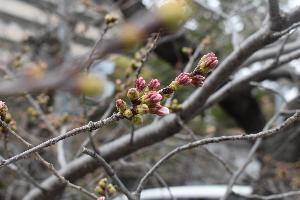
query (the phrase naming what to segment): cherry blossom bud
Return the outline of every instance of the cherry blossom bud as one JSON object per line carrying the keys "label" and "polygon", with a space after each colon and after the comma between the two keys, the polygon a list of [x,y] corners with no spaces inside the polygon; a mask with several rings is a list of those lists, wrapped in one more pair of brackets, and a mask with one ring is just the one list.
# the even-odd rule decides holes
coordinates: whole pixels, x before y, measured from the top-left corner
{"label": "cherry blossom bud", "polygon": [[106,200],[105,196],[101,196],[96,199],[98,200]]}
{"label": "cherry blossom bud", "polygon": [[190,74],[185,72],[184,72],[182,73],[181,73],[176,77],[175,82],[176,80],[178,84],[181,85],[186,85],[190,84],[192,80],[191,81]]}
{"label": "cherry blossom bud", "polygon": [[158,90],[159,86],[160,88],[160,81],[157,79],[152,79],[148,84],[148,88],[151,90],[156,90],[154,91]]}
{"label": "cherry blossom bud", "polygon": [[143,118],[141,114],[137,114],[132,117],[132,122],[137,125],[141,125],[143,122]]}
{"label": "cherry blossom bud", "polygon": [[121,112],[121,113],[125,111],[127,107],[127,106],[126,102],[121,99],[117,99],[116,102],[116,106],[119,112]]}
{"label": "cherry blossom bud", "polygon": [[106,187],[108,183],[108,179],[107,178],[103,178],[98,182],[98,186],[100,186],[102,188],[106,188]]}
{"label": "cherry blossom bud", "polygon": [[117,191],[114,185],[110,184],[108,184],[107,189],[107,190],[109,194],[110,195],[114,195]]}
{"label": "cherry blossom bud", "polygon": [[1,117],[3,121],[4,120],[6,115],[8,111],[8,109],[5,103],[6,102],[0,101],[0,119]]}
{"label": "cherry blossom bud", "polygon": [[179,85],[177,81],[172,81],[169,86],[173,92],[177,90]]}
{"label": "cherry blossom bud", "polygon": [[154,105],[160,102],[162,99],[163,98],[162,95],[155,91],[150,91],[150,92],[146,94],[142,97],[144,103],[145,102],[147,104]]}
{"label": "cherry blossom bud", "polygon": [[195,75],[191,77],[192,81],[191,83],[195,86],[198,87],[202,86],[204,82],[205,78],[204,76],[198,74],[196,75]]}
{"label": "cherry blossom bud", "polygon": [[208,74],[206,73],[210,72],[215,69],[216,65],[218,64],[218,60],[216,56],[212,51],[211,53],[209,53],[203,56],[200,60],[197,66],[197,70],[202,74]]}
{"label": "cherry blossom bud", "polygon": [[126,109],[123,113],[123,117],[124,116],[127,118],[131,118],[133,115],[132,111],[130,109]]}
{"label": "cherry blossom bud", "polygon": [[145,104],[139,104],[141,105],[137,105],[136,110],[137,113],[141,114],[145,114],[149,112],[149,107]]}
{"label": "cherry blossom bud", "polygon": [[170,112],[168,108],[163,106],[159,103],[157,103],[154,107],[150,108],[150,112],[154,114],[156,114],[160,116],[163,116],[169,114]]}
{"label": "cherry blossom bud", "polygon": [[95,191],[96,193],[100,194],[104,194],[104,192],[105,192],[103,188],[99,186],[96,186]]}
{"label": "cherry blossom bud", "polygon": [[137,100],[139,97],[139,90],[138,92],[137,88],[130,88],[127,93],[127,97],[132,101]]}
{"label": "cherry blossom bud", "polygon": [[136,81],[135,83],[135,87],[136,87],[138,91],[142,91],[146,86],[146,82],[143,77],[139,77]]}

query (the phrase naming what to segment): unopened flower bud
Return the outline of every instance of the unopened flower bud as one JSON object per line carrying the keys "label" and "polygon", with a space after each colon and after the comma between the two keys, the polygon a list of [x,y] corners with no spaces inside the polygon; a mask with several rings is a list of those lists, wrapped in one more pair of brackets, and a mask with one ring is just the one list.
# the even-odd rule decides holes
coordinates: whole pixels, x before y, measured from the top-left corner
{"label": "unopened flower bud", "polygon": [[170,88],[174,91],[176,91],[177,90],[179,85],[177,81],[172,81],[169,85]]}
{"label": "unopened flower bud", "polygon": [[196,75],[195,75],[191,77],[192,81],[191,83],[195,86],[198,87],[202,86],[204,82],[205,78],[204,76],[198,74]]}
{"label": "unopened flower bud", "polygon": [[127,107],[127,106],[126,102],[121,99],[117,99],[116,102],[116,106],[119,112],[121,113],[125,111]]}
{"label": "unopened flower bud", "polygon": [[143,122],[143,116],[141,114],[137,114],[133,116],[132,119],[132,123],[137,125],[141,125]]}
{"label": "unopened flower bud", "polygon": [[215,54],[211,52],[212,53],[209,53],[203,56],[200,60],[197,66],[197,70],[202,74],[206,74],[212,71],[213,70],[214,70],[218,63],[218,60]]}
{"label": "unopened flower bud", "polygon": [[108,183],[108,182],[107,178],[103,178],[98,182],[98,186],[104,189],[105,189]]}
{"label": "unopened flower bud", "polygon": [[102,187],[98,186],[96,186],[95,191],[96,193],[100,194],[104,194],[104,189]]}
{"label": "unopened flower bud", "polygon": [[132,101],[137,100],[139,97],[139,93],[137,89],[138,88],[130,88],[127,93],[127,97]]}
{"label": "unopened flower bud", "polygon": [[136,81],[135,83],[135,87],[136,87],[138,91],[142,91],[146,86],[146,82],[143,77],[139,77]]}
{"label": "unopened flower bud", "polygon": [[1,117],[3,121],[4,120],[6,115],[8,111],[8,109],[5,103],[6,102],[0,101],[0,119]]}
{"label": "unopened flower bud", "polygon": [[150,91],[149,93],[145,94],[142,98],[143,102],[147,104],[153,105],[159,103],[162,99],[163,98],[162,95],[155,91]]}
{"label": "unopened flower bud", "polygon": [[170,112],[168,108],[163,106],[162,105],[158,103],[158,105],[157,103],[154,107],[150,108],[151,113],[156,114],[160,116],[163,116],[169,114]]}
{"label": "unopened flower bud", "polygon": [[131,118],[133,115],[132,111],[129,109],[127,109],[122,113],[124,117],[125,116],[127,118]]}
{"label": "unopened flower bud", "polygon": [[114,185],[110,184],[107,186],[107,190],[109,194],[110,195],[114,195],[117,191]]}
{"label": "unopened flower bud", "polygon": [[107,14],[104,19],[106,24],[110,26],[117,22],[118,18],[117,16],[114,16],[110,14]]}
{"label": "unopened flower bud", "polygon": [[184,72],[182,73],[181,73],[176,77],[175,82],[176,80],[178,84],[181,85],[186,85],[190,84],[192,80],[191,81],[190,74],[185,72]]}
{"label": "unopened flower bud", "polygon": [[106,200],[106,197],[105,196],[101,196],[96,199],[98,200]]}
{"label": "unopened flower bud", "polygon": [[157,79],[152,79],[148,84],[148,85],[149,90],[156,90],[154,91],[158,90],[159,86],[160,88],[160,81]]}
{"label": "unopened flower bud", "polygon": [[139,104],[141,105],[137,105],[136,110],[137,113],[141,114],[145,114],[149,112],[149,108],[148,108],[147,104]]}

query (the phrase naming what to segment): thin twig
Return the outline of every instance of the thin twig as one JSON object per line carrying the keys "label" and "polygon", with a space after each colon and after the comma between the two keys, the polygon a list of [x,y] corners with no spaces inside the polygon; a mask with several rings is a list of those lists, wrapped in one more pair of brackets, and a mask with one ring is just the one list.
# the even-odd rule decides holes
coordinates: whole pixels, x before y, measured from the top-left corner
{"label": "thin twig", "polygon": [[87,131],[95,130],[119,120],[123,117],[120,113],[116,113],[111,116],[105,119],[95,122],[90,122],[86,125],[71,130],[62,135],[52,138],[38,145],[27,150],[8,159],[7,159],[0,161],[0,168],[11,163],[15,162],[28,156],[33,153],[38,152],[47,147],[51,146],[55,144],[61,140],[63,140],[69,137],[71,137]]}
{"label": "thin twig", "polygon": [[[234,184],[240,176],[245,170],[252,160],[253,157],[255,153],[261,144],[262,143],[262,139],[260,138],[258,139],[257,139],[252,147],[249,152],[246,159],[245,163],[234,173],[229,182],[225,193],[221,200],[226,200],[229,196],[232,191],[232,188]],[[276,66],[278,65],[280,56],[283,51],[284,47],[288,40],[291,34],[289,34],[285,39],[282,44],[280,49],[279,49],[276,57],[274,60],[272,65]],[[268,130],[275,121],[280,115],[280,111],[281,111],[283,107],[282,107],[279,112],[276,113],[268,122],[264,127],[263,130],[264,131]]]}
{"label": "thin twig", "polygon": [[112,178],[119,188],[119,189],[122,193],[126,195],[129,200],[134,200],[134,198],[127,188],[120,179],[117,175],[113,169],[101,156],[90,150],[86,148],[84,148],[82,152],[83,153],[88,155],[95,159],[99,165],[101,165],[104,169],[109,177]]}
{"label": "thin twig", "polygon": [[[139,167],[146,168],[146,170],[150,170],[151,169],[151,165],[147,163],[141,162],[129,162],[123,159],[120,159],[120,164],[128,167]],[[154,176],[163,187],[167,188],[168,191],[171,199],[174,200],[176,200],[176,196],[175,198],[174,195],[173,195],[169,186],[163,178],[158,172],[154,172]]]}
{"label": "thin twig", "polygon": [[[25,178],[28,182],[39,189],[44,193],[46,193],[46,190],[43,188],[41,186],[32,176],[33,175],[31,175],[25,171],[25,169],[21,168],[23,167],[16,165],[18,164],[12,164],[8,165],[8,168],[20,175],[20,176]],[[0,155],[0,159],[4,159],[5,158]]]}
{"label": "thin twig", "polygon": [[[38,160],[48,169],[63,183],[72,188],[78,191],[83,193],[93,199],[97,199],[97,196],[94,194],[88,191],[80,186],[76,185],[72,183],[67,180],[61,175],[59,173],[54,167],[52,163],[50,163],[43,158],[41,156],[38,152],[35,152],[34,154],[37,159]],[[6,129],[7,131],[13,135],[24,144],[28,147],[31,148],[32,146],[30,143],[25,140],[18,134],[9,127],[4,121],[0,120],[0,125]]]}
{"label": "thin twig", "polygon": [[[208,149],[209,148],[203,147],[202,147],[205,151],[211,155],[214,159],[222,165],[227,172],[231,175],[233,174],[233,172],[227,163],[221,158],[213,152]],[[186,130],[193,139],[194,141],[199,140],[199,139],[194,132],[194,131],[187,126],[185,124],[183,120],[178,116],[177,117],[178,121],[181,126]]]}
{"label": "thin twig", "polygon": [[194,148],[199,146],[208,144],[213,143],[218,143],[224,141],[250,140],[255,140],[259,138],[264,138],[272,136],[282,132],[287,129],[291,127],[295,126],[295,124],[300,123],[300,112],[298,112],[289,118],[279,126],[275,128],[257,133],[255,134],[247,134],[249,135],[244,134],[232,136],[224,136],[209,138],[198,140],[176,148],[161,158],[144,176],[140,181],[138,185],[135,194],[139,197],[142,190],[146,182],[151,175],[164,163],[176,154],[180,152]]}
{"label": "thin twig", "polygon": [[249,199],[262,200],[266,200],[281,199],[288,198],[286,197],[299,196],[300,194],[300,190],[296,191],[291,191],[283,193],[270,195],[266,196],[258,195],[257,194],[251,195],[245,195],[235,192],[233,192],[235,195],[243,197]]}

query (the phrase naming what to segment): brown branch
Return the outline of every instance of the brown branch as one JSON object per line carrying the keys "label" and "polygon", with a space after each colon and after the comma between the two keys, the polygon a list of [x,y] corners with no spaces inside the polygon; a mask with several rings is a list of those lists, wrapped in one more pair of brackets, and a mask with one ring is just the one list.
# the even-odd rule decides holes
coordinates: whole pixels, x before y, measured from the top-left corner
{"label": "brown branch", "polygon": [[98,154],[86,148],[84,148],[82,152],[82,153],[86,154],[90,156],[96,160],[98,164],[102,166],[106,172],[108,176],[112,178],[119,188],[121,192],[125,194],[129,200],[133,200],[134,198],[127,188],[117,175],[116,173],[110,165],[106,162],[104,158],[103,158]]}
{"label": "brown branch", "polygon": [[[47,161],[37,152],[34,153],[34,154],[37,159],[38,160],[48,169],[64,184],[86,195],[92,199],[97,199],[97,196],[94,194],[86,190],[86,189],[72,183],[66,179],[61,175],[59,173],[52,164]],[[0,125],[5,128],[8,132],[14,136],[29,148],[33,146],[32,145],[21,137],[21,136],[11,129],[5,122],[0,119]],[[45,192],[44,188],[42,191]]]}
{"label": "brown branch", "polygon": [[[264,25],[261,29],[252,35],[242,43],[239,49],[235,50],[225,59],[214,73],[207,79],[205,84],[201,89],[194,92],[185,102],[180,114],[183,120],[186,122],[190,120],[200,112],[209,96],[222,84],[226,81],[230,74],[236,70],[240,65],[256,51],[277,40],[278,38],[270,36],[272,33],[269,28],[269,25]],[[129,133],[105,145],[100,148],[101,155],[108,161],[115,160],[145,147],[161,141],[177,133],[181,128],[176,119],[175,115],[169,115],[160,120],[155,123],[136,130],[135,135],[135,144],[128,148],[130,137]],[[86,156],[82,156],[69,163],[68,166],[61,170],[61,174],[74,180],[79,178],[94,170],[97,166],[93,160]],[[50,177],[41,184],[47,188],[49,194],[54,194],[56,188],[63,188],[55,177]],[[29,200],[42,198],[42,194],[38,190],[33,190],[28,193],[24,199]],[[293,23],[300,20],[300,7],[286,17],[292,19]],[[290,60],[294,58],[290,55],[285,57]],[[296,52],[292,54],[294,57],[299,56]],[[2,91],[0,88],[0,96]],[[299,50],[297,53],[300,54]]]}
{"label": "brown branch", "polygon": [[23,152],[19,154],[8,159],[2,160],[0,162],[0,168],[11,163],[15,162],[28,156],[33,153],[38,152],[45,148],[53,145],[60,141],[72,136],[74,136],[84,132],[98,129],[104,126],[112,123],[122,118],[122,116],[118,113],[114,114],[108,118],[95,122],[89,122],[88,124],[78,128],[76,128],[67,132],[66,133],[50,139],[42,143]]}
{"label": "brown branch", "polygon": [[250,141],[255,140],[259,138],[265,138],[270,137],[283,132],[287,129],[296,125],[300,125],[300,112],[298,112],[289,118],[283,123],[279,126],[275,128],[268,130],[263,131],[255,134],[251,134],[247,135],[244,134],[232,136],[225,136],[209,138],[204,139],[189,143],[185,145],[178,147],[167,154],[160,159],[145,175],[140,181],[137,187],[136,191],[136,195],[139,196],[145,184],[150,176],[164,163],[172,157],[178,153],[187,150],[198,147],[199,146],[214,143],[219,143],[225,141],[229,141],[246,140]]}
{"label": "brown branch", "polygon": [[282,199],[295,196],[299,196],[300,194],[300,190],[296,191],[291,191],[283,193],[270,195],[266,196],[258,195],[257,194],[251,195],[246,195],[240,194],[236,192],[233,192],[235,195],[249,199],[262,200],[269,200],[278,199]]}

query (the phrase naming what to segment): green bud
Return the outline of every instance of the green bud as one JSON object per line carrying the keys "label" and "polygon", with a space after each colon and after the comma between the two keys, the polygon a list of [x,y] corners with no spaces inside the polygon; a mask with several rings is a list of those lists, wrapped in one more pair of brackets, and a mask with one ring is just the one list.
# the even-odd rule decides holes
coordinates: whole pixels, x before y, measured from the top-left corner
{"label": "green bud", "polygon": [[108,183],[108,182],[107,178],[103,178],[98,182],[98,186],[102,188],[106,188],[106,187]]}
{"label": "green bud", "polygon": [[137,106],[136,109],[137,113],[141,114],[145,114],[149,112],[149,107],[145,104],[141,104]]}
{"label": "green bud", "polygon": [[99,186],[98,186],[95,188],[95,192],[99,194],[104,194],[104,189]]}
{"label": "green bud", "polygon": [[117,191],[115,187],[116,186],[114,186],[111,184],[110,183],[107,187],[107,192],[108,190],[109,195],[114,195]]}
{"label": "green bud", "polygon": [[135,88],[130,88],[127,93],[127,97],[132,101],[137,100],[139,97],[139,93],[137,89]]}
{"label": "green bud", "polygon": [[141,125],[143,122],[143,118],[141,114],[138,114],[134,115],[132,119],[132,123],[136,124],[137,125]]}
{"label": "green bud", "polygon": [[177,90],[179,85],[177,81],[172,81],[169,86],[173,91],[176,91]]}
{"label": "green bud", "polygon": [[124,116],[127,118],[131,118],[133,115],[132,111],[130,109],[126,109],[123,113],[123,117]]}

